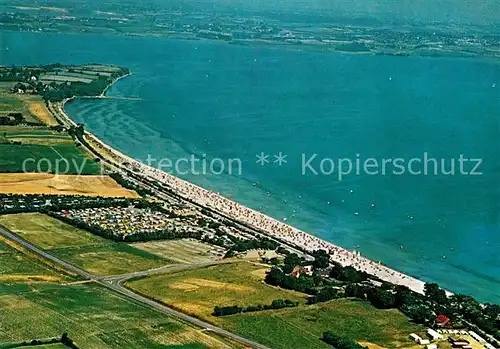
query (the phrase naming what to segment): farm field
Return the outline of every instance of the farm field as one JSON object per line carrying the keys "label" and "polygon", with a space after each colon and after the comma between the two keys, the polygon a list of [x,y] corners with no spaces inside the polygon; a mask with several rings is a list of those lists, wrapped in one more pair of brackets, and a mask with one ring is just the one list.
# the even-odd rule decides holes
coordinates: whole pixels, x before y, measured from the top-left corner
{"label": "farm field", "polygon": [[5,139],[12,142],[20,142],[24,144],[53,145],[63,143],[72,144],[73,140],[69,135],[55,132],[44,126],[35,127],[25,126],[0,126],[0,135]]}
{"label": "farm field", "polygon": [[[49,344],[33,346],[29,345],[25,346],[15,346],[16,349],[23,349],[21,348],[29,349],[27,348],[36,349],[67,349],[69,348],[61,343],[55,343],[53,344]],[[0,343],[0,349],[8,349],[12,348],[11,343],[3,343],[5,344]],[[16,345],[19,342],[15,342]]]}
{"label": "farm field", "polygon": [[0,127],[0,137],[8,141],[20,142],[22,144],[0,144],[0,151],[2,155],[0,162],[0,172],[47,172],[63,174],[101,174],[101,169],[94,159],[84,153],[76,147],[70,136],[52,131],[46,127],[1,126]]}
{"label": "farm field", "polygon": [[135,248],[98,237],[86,231],[78,229],[49,216],[36,214],[0,215],[0,224],[32,243],[48,251],[52,254],[91,273],[99,275],[114,275],[160,267],[175,263],[169,260]]}
{"label": "farm field", "polygon": [[87,157],[76,148],[74,144],[64,144],[55,144],[51,146],[34,144],[24,144],[20,145],[14,144],[0,144],[0,150],[2,157],[0,160],[0,172],[37,172],[48,173],[71,174],[91,174],[96,175],[101,173],[101,168],[94,160]]}
{"label": "farm field", "polygon": [[112,243],[113,244],[103,245],[78,247],[50,250],[53,255],[85,270],[93,274],[103,276],[124,274],[139,271],[162,267],[168,265],[175,264],[175,262],[163,258],[144,251],[139,250],[124,244]]}
{"label": "farm field", "polygon": [[7,241],[0,239],[0,282],[18,283],[19,282],[59,282],[68,279],[68,277],[60,274],[49,266],[43,263],[39,260],[27,254],[17,250],[13,247],[8,245]]}
{"label": "farm field", "polygon": [[35,338],[50,338],[66,332],[80,348],[85,349],[159,348],[208,349],[230,349],[235,348],[220,340],[209,336],[199,330],[188,326],[170,317],[137,304],[100,286],[91,284],[66,286],[40,284],[33,286],[27,291],[0,294],[0,307],[2,311],[2,319],[0,335],[0,343],[18,342]]}
{"label": "farm field", "polygon": [[53,81],[58,82],[75,82],[90,83],[94,80],[87,78],[71,76],[63,74],[58,75],[52,74],[45,74],[47,75],[42,75],[40,76],[40,80],[45,83],[49,83]]}
{"label": "farm field", "polygon": [[222,306],[235,305],[244,306],[262,304],[269,304],[274,300],[280,298],[305,302],[305,294],[280,289],[269,286],[262,282],[267,267],[244,262],[239,263],[227,264],[176,273],[159,275],[126,282],[127,287],[179,309],[186,313],[192,314],[212,322],[217,322],[221,319],[210,316],[215,306]]}
{"label": "farm field", "polygon": [[[347,299],[342,299],[315,305],[305,305],[306,295],[269,286],[262,282],[267,268],[242,261],[242,263],[221,265],[207,268],[141,278],[127,282],[126,286],[130,288],[164,303],[217,324],[231,331],[276,349],[332,348],[320,341],[323,332],[328,331],[336,332],[359,341],[372,349],[389,348],[410,348],[414,344],[407,339],[410,333],[424,331],[422,327],[413,324],[397,310],[379,310],[364,302]],[[300,305],[296,308],[273,310],[222,317],[213,317],[211,314],[215,306],[271,304],[272,300],[280,298],[299,301]]]}
{"label": "farm field", "polygon": [[108,197],[115,197],[136,198],[140,196],[134,191],[123,188],[111,178],[107,176],[98,176],[88,175],[84,176],[72,175],[59,175],[36,173],[11,173],[9,174],[0,174],[0,193],[23,194],[46,194],[69,195],[103,196]]}
{"label": "farm field", "polygon": [[221,248],[202,243],[198,241],[189,239],[183,239],[179,240],[155,241],[150,242],[130,244],[134,247],[154,254],[163,257],[173,260],[179,263],[184,263],[191,264],[208,262],[220,259],[224,256],[225,250]]}
{"label": "farm field", "polygon": [[65,223],[55,218],[39,213],[28,213],[24,214],[16,214],[0,216],[0,224],[24,239],[43,249],[49,249],[104,244],[109,244],[108,240],[94,235],[84,230],[79,229]]}
{"label": "farm field", "polygon": [[15,82],[0,82],[0,115],[15,112],[23,113],[23,115],[28,121],[33,122],[40,121],[52,126],[57,124],[56,120],[51,116],[47,109],[43,100],[40,96],[12,94],[9,89],[15,85]]}
{"label": "farm field", "polygon": [[43,123],[47,125],[52,126],[58,125],[58,123],[46,107],[45,102],[40,96],[32,95],[22,95],[19,97],[23,101],[26,106],[27,104],[28,112],[32,118]]}
{"label": "farm field", "polygon": [[[35,349],[67,349],[68,347],[60,343],[54,343],[56,344],[51,344],[36,346]],[[33,348],[33,346],[27,346],[25,347],[20,347],[23,348]]]}
{"label": "farm field", "polygon": [[254,339],[275,349],[332,348],[319,340],[325,331],[331,331],[356,340],[372,349],[385,348],[409,348],[415,345],[408,338],[409,333],[426,331],[423,327],[413,324],[402,314],[396,310],[378,310],[366,302],[347,299],[340,299],[326,303],[289,309],[256,313],[250,313],[221,318],[225,327],[243,336]]}

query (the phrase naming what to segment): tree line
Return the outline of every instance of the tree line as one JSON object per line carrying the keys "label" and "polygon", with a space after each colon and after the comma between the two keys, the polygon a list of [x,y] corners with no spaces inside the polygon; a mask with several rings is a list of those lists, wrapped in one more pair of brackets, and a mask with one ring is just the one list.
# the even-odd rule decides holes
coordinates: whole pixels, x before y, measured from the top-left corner
{"label": "tree line", "polygon": [[323,333],[322,341],[323,341],[328,344],[333,346],[333,348],[338,349],[369,349],[366,347],[364,347],[360,345],[355,341],[346,337],[337,334],[329,331]]}
{"label": "tree line", "polygon": [[304,293],[309,295],[308,304],[323,302],[342,297],[352,297],[368,301],[375,307],[379,309],[398,309],[410,318],[413,322],[429,326],[434,326],[437,315],[442,314],[449,318],[455,326],[465,326],[472,324],[474,330],[479,330],[491,335],[500,340],[500,306],[495,304],[482,304],[470,296],[458,294],[449,296],[435,283],[425,283],[424,294],[417,293],[406,287],[385,282],[376,277],[357,270],[350,266],[343,266],[339,263],[331,262],[328,269],[323,268],[326,264],[324,260],[326,252],[316,251],[311,254],[318,260],[312,262],[315,272],[311,275],[301,274],[297,276],[291,274],[295,267],[312,264],[292,253],[287,253],[282,264],[277,263],[266,273],[265,282],[271,285]]}
{"label": "tree line", "polygon": [[266,310],[274,310],[294,307],[298,306],[299,302],[294,301],[286,299],[274,299],[271,304],[265,305],[256,305],[245,307],[235,306],[237,305],[229,306],[216,306],[213,311],[212,315],[218,317],[251,312],[256,312]]}

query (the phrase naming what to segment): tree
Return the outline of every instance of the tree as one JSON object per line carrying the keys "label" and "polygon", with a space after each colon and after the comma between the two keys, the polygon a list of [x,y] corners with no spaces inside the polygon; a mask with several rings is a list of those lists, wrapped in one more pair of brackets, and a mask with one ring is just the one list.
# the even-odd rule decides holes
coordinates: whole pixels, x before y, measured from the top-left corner
{"label": "tree", "polygon": [[421,324],[430,325],[434,322],[435,316],[431,310],[427,306],[423,304],[418,304],[420,305],[416,305],[405,307],[402,309],[405,314],[416,323]]}
{"label": "tree", "polygon": [[431,301],[441,305],[445,305],[449,303],[449,301],[445,291],[440,288],[438,284],[434,283],[426,283],[424,287],[424,293],[427,298]]}
{"label": "tree", "polygon": [[312,255],[315,259],[313,263],[313,267],[316,269],[323,269],[328,267],[330,262],[330,257],[326,250],[317,250],[312,253]]}
{"label": "tree", "polygon": [[280,263],[279,259],[275,257],[274,257],[270,259],[269,262],[270,264],[274,266],[278,266]]}
{"label": "tree", "polygon": [[323,333],[323,335],[322,340],[326,343],[331,345],[336,349],[367,349],[367,348],[360,345],[355,341],[345,337],[336,334],[328,331]]}
{"label": "tree", "polygon": [[296,254],[292,253],[285,256],[284,262],[283,271],[287,274],[291,273],[296,266],[300,265],[302,261],[300,257]]}
{"label": "tree", "polygon": [[401,285],[397,285],[395,288],[396,293],[395,294],[395,306],[399,308],[400,307],[409,302],[411,302],[412,295],[413,293],[408,287]]}
{"label": "tree", "polygon": [[485,306],[484,313],[489,317],[495,320],[500,316],[500,305],[495,304],[491,304],[487,303]]}
{"label": "tree", "polygon": [[377,308],[382,309],[389,309],[395,307],[396,299],[393,293],[379,288],[372,288],[368,294],[368,298],[371,304]]}
{"label": "tree", "polygon": [[283,284],[286,275],[285,275],[283,271],[278,268],[273,268],[266,274],[265,281],[265,282],[271,285],[275,286],[279,286]]}
{"label": "tree", "polygon": [[338,291],[335,289],[331,287],[326,287],[321,290],[320,290],[316,296],[309,298],[308,302],[311,304],[323,302],[326,302],[334,299],[339,298]]}

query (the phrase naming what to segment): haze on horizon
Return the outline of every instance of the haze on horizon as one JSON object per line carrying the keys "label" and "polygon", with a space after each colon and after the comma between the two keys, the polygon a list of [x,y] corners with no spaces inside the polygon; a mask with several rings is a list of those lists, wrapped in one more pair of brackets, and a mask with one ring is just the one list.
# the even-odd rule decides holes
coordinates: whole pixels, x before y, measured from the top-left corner
{"label": "haze on horizon", "polygon": [[73,8],[93,6],[107,8],[114,5],[135,4],[146,7],[151,6],[158,8],[176,8],[193,9],[197,7],[210,8],[216,11],[230,9],[241,11],[247,10],[263,12],[271,11],[275,14],[281,12],[307,14],[308,10],[312,14],[320,14],[332,17],[354,18],[367,17],[383,22],[407,23],[411,24],[424,23],[466,24],[475,25],[500,26],[500,0],[270,0],[132,0],[38,0],[34,1],[12,0],[12,5],[24,4],[66,7]]}
{"label": "haze on horizon", "polygon": [[411,22],[431,22],[484,25],[500,25],[500,0],[377,0],[277,0],[270,2],[266,0],[196,0],[200,3],[212,2],[217,3],[223,3],[229,6],[243,8],[282,10],[303,11],[309,9],[314,12],[321,11],[331,14],[337,14],[344,17],[369,16],[379,20]]}

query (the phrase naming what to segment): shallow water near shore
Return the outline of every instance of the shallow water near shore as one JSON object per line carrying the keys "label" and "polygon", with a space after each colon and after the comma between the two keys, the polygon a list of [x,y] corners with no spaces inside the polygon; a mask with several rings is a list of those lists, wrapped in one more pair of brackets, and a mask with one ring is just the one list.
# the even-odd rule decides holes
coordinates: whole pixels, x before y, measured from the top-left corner
{"label": "shallow water near shore", "polygon": [[[193,154],[211,159],[242,159],[242,175],[186,175],[182,177],[277,218],[346,248],[360,250],[363,255],[424,280],[437,282],[451,291],[471,294],[483,301],[500,302],[500,191],[500,122],[500,83],[500,63],[474,59],[367,56],[254,47],[250,48],[217,43],[144,38],[18,33],[3,32],[2,39],[1,64],[86,63],[95,62],[121,65],[130,68],[134,75],[120,81],[107,92],[109,96],[138,97],[142,100],[77,100],[66,105],[68,114],[110,145],[143,162],[147,157],[177,159]],[[300,157],[318,154],[318,158],[377,158],[423,158],[425,152],[435,159],[445,158],[449,170],[451,157],[482,158],[481,176],[461,176],[456,162],[456,175],[347,175],[339,181],[338,173],[314,175],[310,170],[303,176]],[[274,155],[280,152],[288,156],[286,165],[273,164]],[[262,152],[269,154],[271,163],[261,166],[255,157]],[[319,172],[320,165],[317,159],[311,165]]]}

